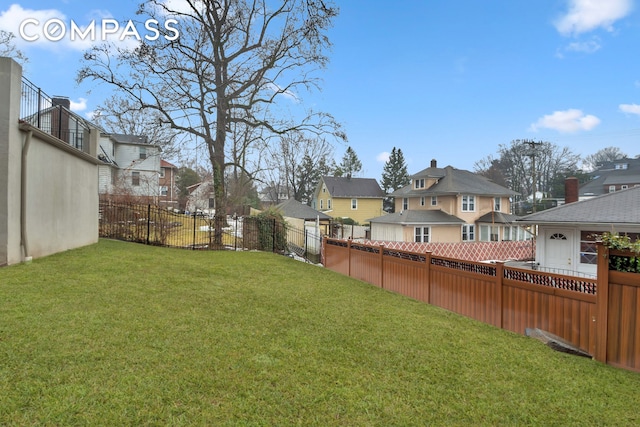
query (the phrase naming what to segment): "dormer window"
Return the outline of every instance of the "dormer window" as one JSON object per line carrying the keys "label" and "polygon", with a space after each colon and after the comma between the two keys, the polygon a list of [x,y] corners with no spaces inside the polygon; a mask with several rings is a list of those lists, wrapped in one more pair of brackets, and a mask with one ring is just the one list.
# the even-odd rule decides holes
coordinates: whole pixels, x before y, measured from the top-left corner
{"label": "dormer window", "polygon": [[423,178],[419,179],[416,179],[415,182],[415,188],[417,189],[424,188],[425,186],[425,179]]}
{"label": "dormer window", "polygon": [[628,168],[628,164],[626,163],[617,163],[619,164],[615,164],[615,169],[618,170],[624,170]]}

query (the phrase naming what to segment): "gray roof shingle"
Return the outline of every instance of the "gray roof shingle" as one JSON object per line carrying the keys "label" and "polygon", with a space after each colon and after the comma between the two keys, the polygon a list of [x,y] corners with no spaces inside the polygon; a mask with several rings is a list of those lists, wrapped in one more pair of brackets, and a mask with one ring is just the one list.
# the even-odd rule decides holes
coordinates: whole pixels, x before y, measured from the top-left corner
{"label": "gray roof shingle", "polygon": [[326,186],[332,197],[349,197],[372,198],[381,198],[385,196],[384,192],[380,187],[377,181],[372,178],[362,178],[332,177],[326,176],[322,178]]}
{"label": "gray roof shingle", "polygon": [[437,183],[426,189],[415,189],[412,183],[392,193],[391,196],[398,197],[435,196],[440,195],[463,194],[487,196],[514,196],[519,194],[484,177],[466,170],[456,169],[448,165],[445,169],[433,168],[428,168],[411,177],[414,178],[419,178],[428,174],[429,177],[438,177],[438,173],[444,172],[443,176],[440,177]]}
{"label": "gray roof shingle", "polygon": [[370,223],[397,224],[437,224],[444,225],[448,224],[457,225],[466,223],[462,219],[446,213],[440,210],[406,210],[401,212],[397,212],[379,217],[370,219]]}
{"label": "gray roof shingle", "polygon": [[596,224],[613,224],[640,225],[640,186],[628,189],[606,194],[585,200],[563,205],[550,209],[525,216],[516,221],[534,224],[550,223],[565,224],[573,223]]}
{"label": "gray roof shingle", "polygon": [[330,216],[316,210],[294,199],[289,199],[279,204],[275,208],[281,212],[286,217],[308,220],[315,220],[318,218],[321,220],[331,220]]}

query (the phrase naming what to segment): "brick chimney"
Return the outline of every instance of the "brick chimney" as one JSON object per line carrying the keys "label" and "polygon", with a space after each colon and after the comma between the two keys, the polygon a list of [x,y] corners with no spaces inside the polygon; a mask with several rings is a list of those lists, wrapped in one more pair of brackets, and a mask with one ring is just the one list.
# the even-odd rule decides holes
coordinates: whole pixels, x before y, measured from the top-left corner
{"label": "brick chimney", "polygon": [[430,165],[430,167],[435,168],[437,167],[437,163],[436,159],[432,159]]}
{"label": "brick chimney", "polygon": [[65,97],[52,97],[52,106],[57,108],[54,108],[51,113],[51,127],[50,134],[68,143],[71,143],[69,132],[69,121],[70,99]]}
{"label": "brick chimney", "polygon": [[574,177],[568,177],[565,181],[565,204],[576,202],[579,201],[578,178]]}

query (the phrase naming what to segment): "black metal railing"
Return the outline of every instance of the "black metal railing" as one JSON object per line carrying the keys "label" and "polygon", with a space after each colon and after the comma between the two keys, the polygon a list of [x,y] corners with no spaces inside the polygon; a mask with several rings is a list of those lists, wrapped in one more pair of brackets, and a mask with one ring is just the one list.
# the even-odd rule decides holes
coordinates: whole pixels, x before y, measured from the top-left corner
{"label": "black metal railing", "polygon": [[109,201],[99,201],[99,236],[105,238],[109,238],[152,245],[198,250],[254,250],[267,251],[301,258],[316,263],[320,262],[321,237],[319,233],[296,229],[274,219],[266,219],[248,216],[242,217],[211,218],[200,213],[182,214],[163,207],[146,204],[125,203]]}
{"label": "black metal railing", "polygon": [[71,112],[69,108],[70,102],[67,98],[53,98],[49,96],[41,89],[24,77],[22,79],[20,114],[20,121],[28,123],[37,128],[61,140],[82,151],[85,151],[85,140],[89,132],[90,128],[86,120]]}

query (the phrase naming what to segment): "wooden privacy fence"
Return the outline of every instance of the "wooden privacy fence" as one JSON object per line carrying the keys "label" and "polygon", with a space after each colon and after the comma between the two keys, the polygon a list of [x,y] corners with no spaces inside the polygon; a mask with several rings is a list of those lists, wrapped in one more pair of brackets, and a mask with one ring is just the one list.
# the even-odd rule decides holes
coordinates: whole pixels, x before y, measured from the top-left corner
{"label": "wooden privacy fence", "polygon": [[417,253],[335,239],[325,238],[323,242],[324,266],[332,270],[365,281],[374,285],[478,320],[523,335],[526,328],[538,328],[559,336],[602,362],[623,368],[640,372],[640,317],[637,310],[640,306],[640,274],[609,271],[609,248],[598,244],[598,279],[581,278],[505,266],[502,262],[488,264],[435,256],[430,253]]}

